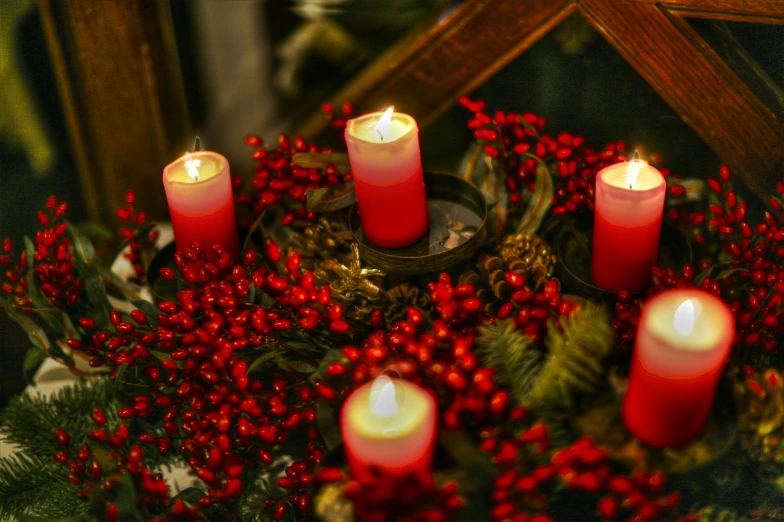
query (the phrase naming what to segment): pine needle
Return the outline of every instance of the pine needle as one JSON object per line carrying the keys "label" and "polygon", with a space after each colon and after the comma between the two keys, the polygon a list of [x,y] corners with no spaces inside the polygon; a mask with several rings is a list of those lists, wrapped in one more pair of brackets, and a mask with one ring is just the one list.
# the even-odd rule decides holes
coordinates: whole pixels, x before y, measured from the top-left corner
{"label": "pine needle", "polygon": [[87,513],[88,505],[77,498],[75,486],[66,481],[67,467],[55,464],[50,457],[30,457],[23,454],[17,454],[0,460],[0,520],[12,520],[13,515],[17,517],[23,514],[44,517],[49,520],[57,518],[78,516]]}

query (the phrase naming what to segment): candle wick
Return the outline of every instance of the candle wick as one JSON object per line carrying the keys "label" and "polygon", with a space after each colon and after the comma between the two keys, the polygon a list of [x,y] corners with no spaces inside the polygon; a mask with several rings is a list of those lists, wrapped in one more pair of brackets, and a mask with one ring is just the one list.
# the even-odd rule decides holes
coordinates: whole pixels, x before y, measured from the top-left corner
{"label": "candle wick", "polygon": [[381,142],[385,141],[384,140],[384,136],[377,127],[375,130],[375,131],[378,135]]}

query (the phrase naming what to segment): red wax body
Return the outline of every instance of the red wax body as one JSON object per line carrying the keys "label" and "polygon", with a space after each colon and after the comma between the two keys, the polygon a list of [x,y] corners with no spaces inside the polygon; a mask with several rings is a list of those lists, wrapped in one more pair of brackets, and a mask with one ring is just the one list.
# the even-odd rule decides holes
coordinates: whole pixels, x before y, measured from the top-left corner
{"label": "red wax body", "polygon": [[212,244],[219,243],[234,260],[239,259],[239,243],[229,166],[228,161],[222,155],[209,151],[196,151],[168,165],[163,171],[163,181],[173,227],[177,249],[182,251],[193,243],[198,243],[205,247],[206,254],[212,259],[213,255]]}
{"label": "red wax body", "polygon": [[[625,290],[636,293],[645,289],[649,281],[651,269],[657,261],[666,187],[665,179],[658,170],[640,161],[613,164],[599,172],[596,177],[595,212],[592,259],[592,276],[594,283],[602,289],[614,292]],[[638,175],[630,180],[629,173],[633,172]]]}
{"label": "red wax body", "polygon": [[358,178],[354,180],[361,219],[364,234],[371,243],[388,248],[395,248],[411,244],[423,237],[428,229],[428,211],[426,199],[423,197],[424,191],[423,175],[421,166],[407,180],[391,185],[375,185],[364,182]]}
{"label": "red wax body", "polygon": [[592,277],[596,285],[606,290],[615,291],[627,290],[631,292],[640,292],[647,287],[650,277],[650,271],[657,261],[662,221],[662,215],[650,223],[631,228],[618,225],[607,220],[597,207],[595,215],[592,261]]}
{"label": "red wax body", "polygon": [[[630,372],[628,387],[622,410],[624,421],[629,431],[642,442],[653,447],[669,447],[682,445],[692,440],[702,428],[710,413],[720,379],[734,339],[734,317],[726,304],[716,297],[699,289],[664,291],[645,304],[639,324]],[[673,325],[676,309],[686,300],[693,302],[697,311],[693,330],[686,333],[679,333]]]}
{"label": "red wax body", "polygon": [[377,129],[383,113],[372,113],[349,121],[344,132],[355,185],[357,202],[363,234],[368,241],[383,248],[400,248],[416,242],[426,234],[429,226],[428,212],[416,121],[411,116],[395,112],[382,134]]}
{"label": "red wax body", "polygon": [[220,243],[235,260],[239,258],[239,244],[233,200],[228,200],[213,213],[204,215],[188,215],[180,213],[176,208],[170,206],[170,214],[175,237],[176,248],[181,251],[196,242],[208,247],[214,243]]}

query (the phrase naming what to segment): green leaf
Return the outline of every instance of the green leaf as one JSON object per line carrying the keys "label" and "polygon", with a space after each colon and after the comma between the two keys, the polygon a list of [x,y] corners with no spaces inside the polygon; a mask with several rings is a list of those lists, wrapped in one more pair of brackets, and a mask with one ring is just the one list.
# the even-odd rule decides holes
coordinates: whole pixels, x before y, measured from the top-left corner
{"label": "green leaf", "polygon": [[65,221],[67,225],[67,229],[71,238],[74,249],[78,260],[90,264],[94,261],[96,256],[94,246],[87,236],[81,232],[71,222]]}
{"label": "green leaf", "polygon": [[307,210],[311,212],[327,212],[344,209],[354,204],[356,200],[355,188],[353,182],[348,182],[339,185],[316,189],[307,190]]}
{"label": "green leaf", "polygon": [[327,450],[330,451],[343,442],[342,438],[338,425],[338,420],[334,410],[325,400],[319,399],[317,404],[316,419],[318,430]]}
{"label": "green leaf", "polygon": [[250,374],[255,370],[264,364],[270,361],[275,360],[278,356],[283,354],[285,350],[279,349],[274,349],[270,351],[265,353],[252,362],[247,369],[247,373]]}
{"label": "green leaf", "polygon": [[35,347],[47,353],[51,346],[48,336],[41,327],[37,324],[27,315],[19,312],[9,303],[4,299],[0,297],[0,308],[4,309],[10,318],[25,330],[29,339]]}
{"label": "green leaf", "polygon": [[146,315],[148,320],[148,323],[153,326],[158,326],[158,320],[157,318],[160,312],[154,304],[146,300],[142,299],[132,299],[131,302],[135,307]]}
{"label": "green leaf", "polygon": [[135,487],[131,476],[127,471],[121,475],[120,481],[112,488],[112,494],[113,500],[119,509],[121,519],[124,520],[132,519],[141,521],[143,519],[138,509]]}
{"label": "green leaf", "polygon": [[23,374],[27,383],[29,384],[33,384],[33,377],[40,366],[47,357],[46,352],[38,347],[32,347],[27,352],[24,358],[23,365]]}
{"label": "green leaf", "polygon": [[171,501],[171,505],[178,499],[183,500],[186,504],[191,505],[196,505],[200,498],[207,496],[207,492],[200,488],[196,487],[189,487],[179,492],[176,496],[172,497]]}
{"label": "green leaf", "polygon": [[103,280],[97,268],[78,259],[74,259],[74,264],[77,269],[84,279],[85,285],[85,289],[92,311],[92,317],[100,329],[108,329],[112,327],[110,316],[112,309]]}
{"label": "green leaf", "polygon": [[730,276],[734,273],[741,272],[748,272],[748,270],[744,268],[735,268],[731,269],[725,270],[719,273],[715,278],[716,282],[724,279]]}
{"label": "green leaf", "polygon": [[522,218],[516,229],[516,233],[533,233],[538,230],[552,203],[553,195],[553,184],[551,174],[549,169],[544,163],[540,163],[537,168],[536,174],[535,189],[528,203],[525,213]]}

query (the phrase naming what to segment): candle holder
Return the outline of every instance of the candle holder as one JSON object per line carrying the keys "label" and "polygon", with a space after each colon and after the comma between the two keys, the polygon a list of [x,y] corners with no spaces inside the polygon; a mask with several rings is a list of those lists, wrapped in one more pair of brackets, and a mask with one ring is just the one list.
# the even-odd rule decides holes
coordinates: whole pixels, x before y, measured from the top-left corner
{"label": "candle holder", "polygon": [[468,260],[479,250],[486,238],[487,205],[481,192],[469,182],[452,174],[440,172],[424,172],[429,216],[429,230],[422,239],[409,246],[396,249],[386,249],[370,243],[362,232],[357,204],[351,207],[349,221],[353,236],[357,242],[361,256],[374,266],[391,273],[414,275],[441,271]]}
{"label": "candle holder", "polygon": [[[592,255],[593,221],[589,219],[581,219],[574,223],[574,229],[562,233],[553,243],[554,249],[559,262],[557,266],[557,274],[565,288],[578,295],[595,300],[612,300],[616,293],[597,287],[591,276]],[[690,242],[684,234],[674,226],[665,222],[662,227],[657,266],[668,268],[680,268],[692,262],[693,253]]]}

